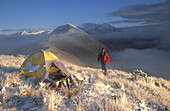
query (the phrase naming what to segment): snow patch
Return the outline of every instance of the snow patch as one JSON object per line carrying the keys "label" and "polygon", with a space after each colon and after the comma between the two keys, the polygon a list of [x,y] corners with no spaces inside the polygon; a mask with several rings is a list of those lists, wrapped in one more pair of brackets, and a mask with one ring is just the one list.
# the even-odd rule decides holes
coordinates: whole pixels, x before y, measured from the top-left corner
{"label": "snow patch", "polygon": [[72,27],[77,28],[75,25],[68,23],[68,25]]}
{"label": "snow patch", "polygon": [[25,31],[22,32],[21,35],[34,35],[41,34],[45,32],[45,30],[35,31],[35,30],[31,32]]}

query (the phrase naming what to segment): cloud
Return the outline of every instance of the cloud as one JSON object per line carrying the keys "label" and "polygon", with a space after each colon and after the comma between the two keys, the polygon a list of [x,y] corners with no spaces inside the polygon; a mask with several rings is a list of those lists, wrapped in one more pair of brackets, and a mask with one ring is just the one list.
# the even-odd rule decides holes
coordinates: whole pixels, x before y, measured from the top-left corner
{"label": "cloud", "polygon": [[128,23],[138,23],[142,21],[141,19],[135,19],[137,20],[133,19],[134,20],[131,19],[127,20],[115,21],[107,22],[113,24]]}
{"label": "cloud", "polygon": [[19,30],[13,29],[2,29],[1,32],[10,32],[17,31]]}
{"label": "cloud", "polygon": [[116,24],[121,23],[139,23],[148,24],[161,23],[165,23],[170,22],[170,0],[165,0],[167,1],[155,4],[140,4],[129,6],[123,7],[116,11],[107,13],[110,16],[116,16],[121,17],[125,20],[117,21],[113,21],[109,23],[113,23]]}
{"label": "cloud", "polygon": [[8,32],[12,32],[25,31],[25,30],[30,31],[34,30],[36,29],[27,28],[23,28],[21,29],[4,29],[0,30],[0,31],[4,33]]}

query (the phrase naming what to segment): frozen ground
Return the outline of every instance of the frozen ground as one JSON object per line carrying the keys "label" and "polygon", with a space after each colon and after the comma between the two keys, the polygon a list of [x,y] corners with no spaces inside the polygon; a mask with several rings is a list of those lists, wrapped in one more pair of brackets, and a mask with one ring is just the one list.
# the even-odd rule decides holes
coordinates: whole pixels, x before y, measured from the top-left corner
{"label": "frozen ground", "polygon": [[104,110],[108,111],[119,110],[123,110],[128,111],[132,110],[153,111],[170,109],[170,81],[165,80],[161,78],[151,77],[141,78],[134,78],[131,73],[124,72],[119,70],[108,70],[108,74],[106,77],[102,74],[100,69],[96,69],[92,68],[78,66],[65,62],[64,63],[66,67],[72,76],[76,76],[80,80],[83,82],[78,84],[78,87],[68,90],[67,88],[63,88],[59,91],[51,90],[46,90],[44,82],[37,86],[34,86],[34,78],[26,78],[23,76],[19,76],[18,69],[26,57],[22,55],[15,56],[9,55],[0,55],[0,106],[0,110],[22,110],[64,110],[81,111],[89,110],[93,111],[98,110]]}

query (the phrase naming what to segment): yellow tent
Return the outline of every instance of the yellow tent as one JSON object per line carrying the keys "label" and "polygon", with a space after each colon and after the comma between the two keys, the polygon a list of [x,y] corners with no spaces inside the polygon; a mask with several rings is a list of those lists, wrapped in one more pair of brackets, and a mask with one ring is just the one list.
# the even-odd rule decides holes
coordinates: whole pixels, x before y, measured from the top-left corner
{"label": "yellow tent", "polygon": [[48,82],[51,81],[57,81],[59,80],[68,78],[69,76],[71,77],[63,64],[59,59],[59,58],[50,52],[45,51],[41,50],[42,51],[35,52],[33,53],[29,56],[28,57],[21,66],[20,70],[21,74],[23,74],[27,76],[28,77],[35,77],[37,84],[40,81]]}

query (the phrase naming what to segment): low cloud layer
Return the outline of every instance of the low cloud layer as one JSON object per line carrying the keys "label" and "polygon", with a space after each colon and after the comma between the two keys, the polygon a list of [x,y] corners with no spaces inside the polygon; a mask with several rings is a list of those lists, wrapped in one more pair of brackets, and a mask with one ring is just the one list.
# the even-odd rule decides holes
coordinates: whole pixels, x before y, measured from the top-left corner
{"label": "low cloud layer", "polygon": [[0,30],[2,32],[13,32],[20,31],[29,30],[33,30],[35,29],[28,28],[25,28],[21,29],[4,29]]}
{"label": "low cloud layer", "polygon": [[125,20],[119,21],[112,21],[111,23],[115,24],[118,23],[141,23],[146,24],[161,23],[165,23],[170,22],[170,0],[166,0],[166,1],[160,3],[154,4],[140,4],[129,6],[123,7],[116,11],[107,13],[110,16],[116,16],[121,17]]}
{"label": "low cloud layer", "polygon": [[2,29],[1,32],[10,32],[17,31],[19,30],[13,29]]}
{"label": "low cloud layer", "polygon": [[[127,48],[140,49],[144,49],[153,48],[165,50],[170,50],[170,44],[169,46],[170,40],[170,33],[169,31],[170,27],[170,23],[166,23],[150,25],[142,26],[131,27],[121,28],[117,28],[110,25],[110,27],[104,25],[106,24],[97,24],[91,23],[87,23],[82,25],[84,27],[81,27],[94,37],[107,46],[111,49],[117,51],[123,50]],[[107,33],[102,33],[105,32]],[[98,27],[99,26],[101,27]]]}

